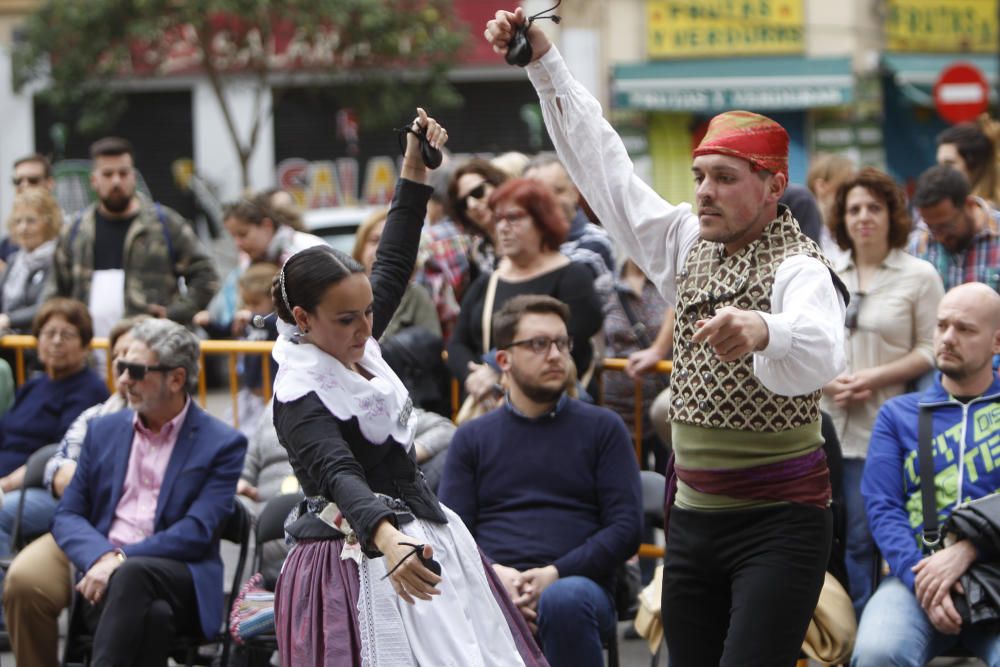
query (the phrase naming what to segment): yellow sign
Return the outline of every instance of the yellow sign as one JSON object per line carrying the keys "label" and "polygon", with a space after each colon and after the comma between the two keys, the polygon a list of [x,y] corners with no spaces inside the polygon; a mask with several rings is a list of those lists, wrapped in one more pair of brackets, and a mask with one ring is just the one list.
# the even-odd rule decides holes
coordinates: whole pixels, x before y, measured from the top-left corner
{"label": "yellow sign", "polygon": [[763,55],[801,53],[804,49],[803,0],[647,0],[648,52],[650,58],[686,56],[702,56]]}
{"label": "yellow sign", "polygon": [[997,0],[886,0],[887,12],[885,22],[887,50],[899,52],[995,52],[997,48]]}

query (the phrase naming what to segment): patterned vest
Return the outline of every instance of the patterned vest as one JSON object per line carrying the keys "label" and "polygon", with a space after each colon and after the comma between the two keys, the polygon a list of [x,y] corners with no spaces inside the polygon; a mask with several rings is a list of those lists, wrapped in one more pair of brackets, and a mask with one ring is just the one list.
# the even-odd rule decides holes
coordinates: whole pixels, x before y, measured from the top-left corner
{"label": "patterned vest", "polygon": [[734,362],[726,363],[719,361],[708,343],[696,344],[691,342],[698,320],[711,318],[717,308],[732,306],[744,310],[771,312],[770,298],[776,269],[787,257],[804,254],[818,259],[828,267],[835,284],[840,283],[830,264],[816,244],[803,234],[787,209],[782,209],[757,240],[733,256],[726,256],[720,243],[698,240],[688,255],[677,282],[677,314],[674,335],[675,344],[674,367],[671,377],[671,420],[702,427],[767,432],[783,431],[819,421],[819,391],[792,397],[775,394],[763,386],[753,373],[753,354]]}

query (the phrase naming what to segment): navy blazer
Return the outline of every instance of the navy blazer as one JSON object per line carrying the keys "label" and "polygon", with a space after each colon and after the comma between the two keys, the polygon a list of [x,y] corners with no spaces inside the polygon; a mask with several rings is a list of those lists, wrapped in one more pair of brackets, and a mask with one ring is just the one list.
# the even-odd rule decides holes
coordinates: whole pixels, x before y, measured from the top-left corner
{"label": "navy blazer", "polygon": [[[126,556],[146,556],[166,558],[184,562],[190,570],[194,584],[202,630],[207,638],[218,632],[223,620],[223,565],[220,557],[217,527],[232,512],[236,485],[242,470],[247,443],[243,435],[205,412],[192,402],[170,457],[156,507],[153,535],[139,542],[122,547]],[[126,409],[89,422],[75,473],[57,508],[52,531],[54,538],[82,575],[103,555],[116,547],[107,538],[121,496],[133,439],[133,410]]]}

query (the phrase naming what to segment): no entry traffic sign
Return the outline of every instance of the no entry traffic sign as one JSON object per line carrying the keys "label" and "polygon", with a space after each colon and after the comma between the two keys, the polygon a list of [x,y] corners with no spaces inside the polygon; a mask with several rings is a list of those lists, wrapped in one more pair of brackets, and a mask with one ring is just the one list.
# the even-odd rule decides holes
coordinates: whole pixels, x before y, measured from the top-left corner
{"label": "no entry traffic sign", "polygon": [[934,105],[942,118],[951,123],[957,123],[974,120],[988,108],[989,87],[983,73],[973,64],[958,62],[944,69],[938,79],[933,90]]}

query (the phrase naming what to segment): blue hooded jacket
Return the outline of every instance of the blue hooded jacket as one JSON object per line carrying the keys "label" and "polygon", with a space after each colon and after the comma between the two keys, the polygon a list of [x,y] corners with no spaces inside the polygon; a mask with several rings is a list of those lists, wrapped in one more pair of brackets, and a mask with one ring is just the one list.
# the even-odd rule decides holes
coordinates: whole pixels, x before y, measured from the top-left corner
{"label": "blue hooded jacket", "polygon": [[875,541],[889,565],[891,573],[913,589],[915,576],[911,568],[924,557],[919,538],[923,525],[918,456],[918,417],[920,406],[933,407],[933,443],[936,501],[940,521],[944,521],[959,504],[1000,491],[1000,381],[995,377],[987,392],[966,404],[956,401],[943,387],[939,373],[934,384],[925,392],[910,393],[890,399],[880,409],[871,436],[861,487],[870,528]]}

